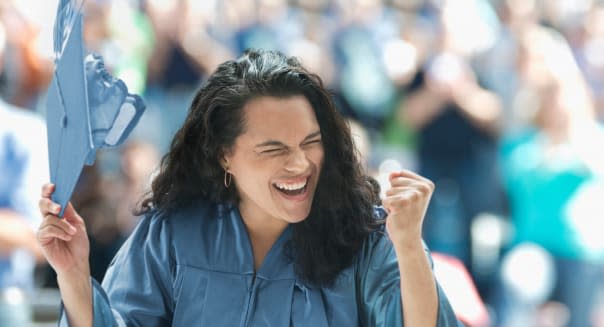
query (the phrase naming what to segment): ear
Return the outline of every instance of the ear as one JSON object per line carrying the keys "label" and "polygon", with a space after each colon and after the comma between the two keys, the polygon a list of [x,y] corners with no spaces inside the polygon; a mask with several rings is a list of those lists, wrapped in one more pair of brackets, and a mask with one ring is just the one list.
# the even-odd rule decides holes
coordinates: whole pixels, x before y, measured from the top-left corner
{"label": "ear", "polygon": [[219,156],[219,163],[221,166],[225,171],[229,169],[230,165],[229,154],[226,152],[224,151],[223,150]]}

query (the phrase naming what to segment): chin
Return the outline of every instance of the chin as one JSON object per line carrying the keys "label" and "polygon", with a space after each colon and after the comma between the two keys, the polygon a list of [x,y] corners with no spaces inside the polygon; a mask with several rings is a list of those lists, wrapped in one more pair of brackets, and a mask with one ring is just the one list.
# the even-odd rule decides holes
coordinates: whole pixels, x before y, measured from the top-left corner
{"label": "chin", "polygon": [[287,222],[292,223],[298,223],[303,221],[309,216],[310,210],[310,209],[307,210],[295,212],[289,212],[285,213],[284,218]]}

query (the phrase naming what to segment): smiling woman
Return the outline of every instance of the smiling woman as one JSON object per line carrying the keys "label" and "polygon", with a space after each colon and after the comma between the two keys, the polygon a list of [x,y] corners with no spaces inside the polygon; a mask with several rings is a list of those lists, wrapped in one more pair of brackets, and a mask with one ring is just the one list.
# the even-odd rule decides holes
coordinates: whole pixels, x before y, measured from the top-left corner
{"label": "smiling woman", "polygon": [[67,208],[64,221],[56,218],[57,205],[50,200],[53,185],[44,186],[40,208],[45,218],[38,235],[46,256],[57,273],[66,313],[61,323],[77,326],[102,325],[171,326],[402,326],[456,326],[457,322],[444,294],[435,282],[421,238],[421,223],[433,185],[410,171],[391,175],[392,187],[380,208],[376,183],[366,176],[358,160],[348,126],[336,111],[330,96],[317,76],[306,71],[297,60],[277,52],[249,50],[238,59],[222,63],[196,95],[184,124],[177,133],[153,183],[151,192],[143,200],[139,212],[144,218],[114,260],[101,286],[89,281],[88,248],[83,221],[71,207]]}
{"label": "smiling woman", "polygon": [[290,223],[300,222],[308,216],[319,177],[324,155],[319,127],[310,104],[303,95],[285,98],[263,97],[252,100],[243,108],[246,124],[246,130],[237,140],[233,148],[225,157],[225,163],[234,179],[240,199],[239,208],[248,227],[252,224],[265,227],[275,225],[280,232]]}
{"label": "smiling woman", "polygon": [[232,149],[228,150],[223,160],[226,173],[232,174],[239,197],[239,210],[251,237],[256,269],[259,267],[266,253],[272,244],[289,224],[301,222],[308,217],[323,162],[324,153],[318,124],[311,106],[303,95],[280,98],[266,96],[257,98],[248,102],[243,109],[246,125],[245,131],[238,137]]}

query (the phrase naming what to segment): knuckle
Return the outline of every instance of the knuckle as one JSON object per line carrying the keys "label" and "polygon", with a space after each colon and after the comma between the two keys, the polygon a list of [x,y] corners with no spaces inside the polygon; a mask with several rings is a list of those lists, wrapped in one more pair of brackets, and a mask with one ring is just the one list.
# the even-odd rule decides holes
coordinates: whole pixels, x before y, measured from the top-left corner
{"label": "knuckle", "polygon": [[52,184],[48,183],[46,183],[42,185],[42,189],[41,193],[43,197],[50,197],[50,195],[52,192]]}
{"label": "knuckle", "polygon": [[427,183],[421,183],[419,187],[420,191],[424,194],[428,194],[432,192],[433,188]]}
{"label": "knuckle", "polygon": [[40,207],[45,211],[50,212],[52,208],[52,203],[50,199],[46,198],[42,198],[40,201]]}
{"label": "knuckle", "polygon": [[52,220],[51,222],[49,217],[45,224],[42,224],[42,226],[40,226],[40,230],[48,230],[53,228]]}
{"label": "knuckle", "polygon": [[402,208],[402,207],[406,206],[409,200],[409,195],[405,194],[402,194],[396,198],[395,205],[397,205],[397,207]]}
{"label": "knuckle", "polygon": [[390,188],[388,189],[387,189],[385,194],[388,196],[391,196],[396,194],[399,192],[395,189],[397,188]]}
{"label": "knuckle", "polygon": [[420,197],[420,193],[416,191],[415,192],[411,192],[409,195],[409,200],[411,201],[415,201],[419,199]]}
{"label": "knuckle", "polygon": [[435,183],[432,180],[426,179],[426,184],[432,192],[434,190],[436,186],[435,187]]}
{"label": "knuckle", "polygon": [[49,229],[51,230],[53,234],[58,235],[62,235],[66,233],[59,227],[55,225],[49,225]]}

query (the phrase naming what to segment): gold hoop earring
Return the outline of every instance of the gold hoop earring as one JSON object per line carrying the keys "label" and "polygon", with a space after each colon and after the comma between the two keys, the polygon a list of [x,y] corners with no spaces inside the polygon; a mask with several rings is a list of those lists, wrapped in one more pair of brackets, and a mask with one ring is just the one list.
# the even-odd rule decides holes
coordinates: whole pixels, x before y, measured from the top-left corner
{"label": "gold hoop earring", "polygon": [[226,170],[225,169],[224,180],[224,186],[227,188],[229,188],[230,185],[232,180],[232,174],[231,174]]}

